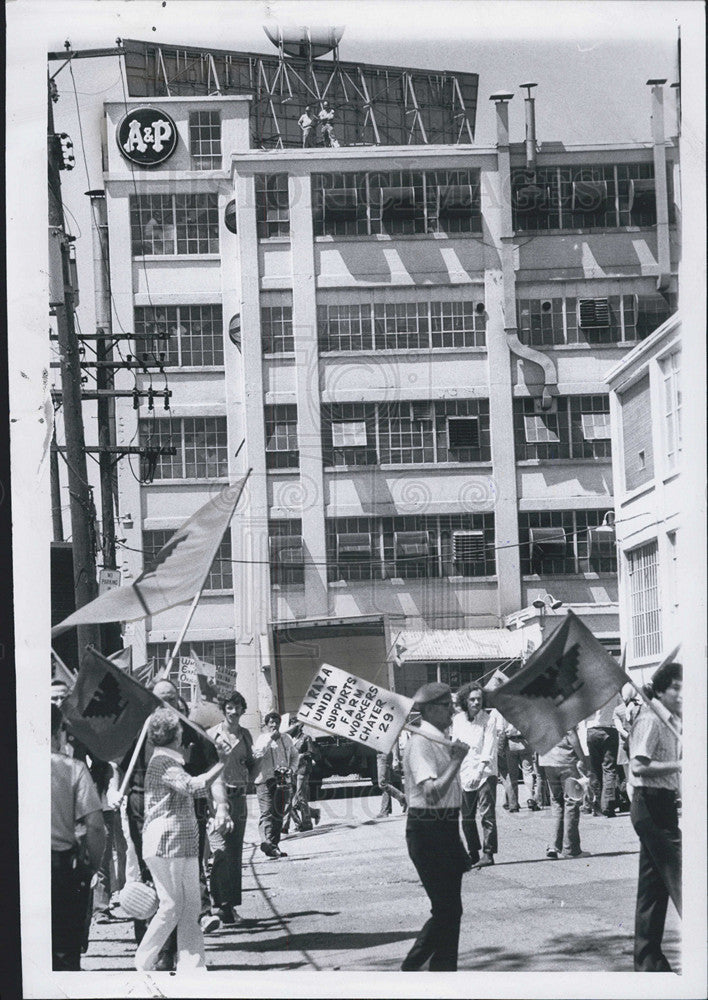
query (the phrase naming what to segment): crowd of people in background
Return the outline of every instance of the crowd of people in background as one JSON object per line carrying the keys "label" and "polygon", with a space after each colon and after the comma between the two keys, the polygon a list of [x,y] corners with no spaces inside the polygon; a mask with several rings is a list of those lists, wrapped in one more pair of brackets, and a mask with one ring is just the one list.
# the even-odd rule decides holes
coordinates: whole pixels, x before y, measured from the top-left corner
{"label": "crowd of people in background", "polygon": [[[247,703],[237,690],[219,701],[224,720],[203,735],[182,721],[188,710],[172,682],[161,679],[152,689],[163,705],[149,717],[145,742],[119,765],[91,759],[83,745],[67,738],[60,709],[52,703],[52,921],[54,970],[77,970],[87,945],[90,920],[112,921],[117,908],[133,917],[137,970],[205,969],[204,934],[241,922],[243,850],[249,786],[255,786],[259,811],[260,851],[274,861],[287,856],[280,846],[283,827],[309,830],[321,815],[308,799],[311,739],[297,722],[282,732],[282,717],[275,711],[265,716],[263,733],[255,739],[240,723]],[[477,683],[465,684],[454,696],[447,684],[431,683],[420,689],[413,702],[420,723],[403,731],[390,752],[378,755],[377,772],[381,795],[378,819],[391,815],[394,800],[407,815],[406,836],[409,853],[431,902],[432,913],[401,969],[455,970],[462,907],[460,893],[463,872],[492,866],[500,849],[496,801],[512,814],[524,807],[534,814],[549,806],[552,822],[545,856],[550,860],[587,857],[580,844],[581,812],[609,818],[629,809],[641,846],[635,934],[635,968],[653,972],[670,968],[660,946],[669,897],[680,913],[681,842],[678,824],[680,753],[677,737],[641,700],[632,684],[540,757],[517,729],[493,709],[484,708],[485,690]],[[671,663],[660,668],[649,692],[675,721],[681,716],[681,666]],[[125,790],[119,791],[126,770],[130,773]]]}

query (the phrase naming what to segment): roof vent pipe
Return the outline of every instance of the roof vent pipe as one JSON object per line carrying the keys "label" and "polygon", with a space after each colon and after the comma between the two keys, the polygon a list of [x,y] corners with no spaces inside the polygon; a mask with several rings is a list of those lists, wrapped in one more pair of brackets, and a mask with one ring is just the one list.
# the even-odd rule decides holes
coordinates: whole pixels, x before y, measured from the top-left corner
{"label": "roof vent pipe", "polygon": [[526,89],[527,93],[525,100],[525,113],[526,131],[525,136],[526,158],[526,166],[527,170],[536,172],[536,136],[535,113],[535,101],[530,90],[538,85],[534,83],[526,83],[519,86]]}

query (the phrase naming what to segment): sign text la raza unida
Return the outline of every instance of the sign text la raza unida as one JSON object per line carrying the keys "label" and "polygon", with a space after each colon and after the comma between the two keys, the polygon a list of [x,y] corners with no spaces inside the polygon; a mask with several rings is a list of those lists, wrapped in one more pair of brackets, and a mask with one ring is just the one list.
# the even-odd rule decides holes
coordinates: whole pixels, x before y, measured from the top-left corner
{"label": "sign text la raza unida", "polygon": [[408,716],[412,703],[411,699],[387,690],[329,664],[322,664],[311,684],[297,713],[298,720],[332,735],[342,736],[386,754],[390,751]]}

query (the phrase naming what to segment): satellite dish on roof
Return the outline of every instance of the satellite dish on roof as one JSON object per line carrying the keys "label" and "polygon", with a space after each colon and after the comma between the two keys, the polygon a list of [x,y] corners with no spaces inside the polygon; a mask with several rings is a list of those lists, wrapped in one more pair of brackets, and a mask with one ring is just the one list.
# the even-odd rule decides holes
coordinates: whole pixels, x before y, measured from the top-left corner
{"label": "satellite dish on roof", "polygon": [[304,58],[316,58],[336,49],[343,35],[344,27],[320,26],[304,26],[271,22],[264,26],[264,31],[273,44],[288,55]]}

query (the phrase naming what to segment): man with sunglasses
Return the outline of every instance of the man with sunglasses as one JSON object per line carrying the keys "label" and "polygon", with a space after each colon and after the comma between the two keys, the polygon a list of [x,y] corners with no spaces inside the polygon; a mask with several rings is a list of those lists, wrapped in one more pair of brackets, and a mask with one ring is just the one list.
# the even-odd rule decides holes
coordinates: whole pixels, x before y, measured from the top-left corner
{"label": "man with sunglasses", "polygon": [[431,903],[431,916],[422,929],[401,966],[401,971],[417,971],[429,960],[428,971],[456,971],[461,917],[462,913],[461,888],[462,874],[472,867],[459,835],[459,818],[462,795],[459,775],[460,765],[470,749],[465,742],[451,740],[446,734],[454,713],[451,689],[443,683],[429,683],[419,689],[414,698],[413,710],[420,712],[421,720],[404,751],[404,785],[409,803],[406,832],[408,852]]}

